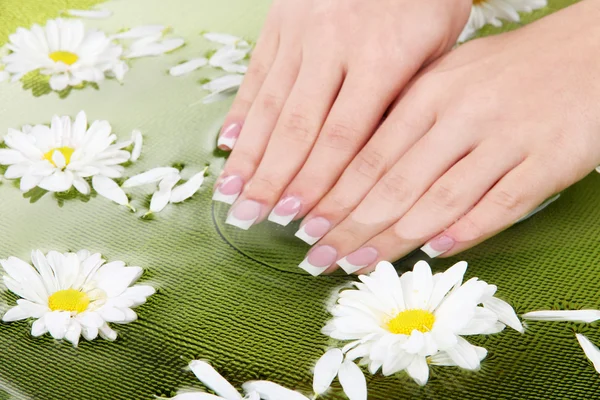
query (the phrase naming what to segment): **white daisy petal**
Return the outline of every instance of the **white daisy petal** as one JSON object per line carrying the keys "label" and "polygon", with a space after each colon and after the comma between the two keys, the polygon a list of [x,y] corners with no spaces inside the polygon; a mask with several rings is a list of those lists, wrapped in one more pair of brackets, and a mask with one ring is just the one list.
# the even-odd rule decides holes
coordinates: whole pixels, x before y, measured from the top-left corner
{"label": "white daisy petal", "polygon": [[169,74],[172,76],[181,76],[189,73],[208,64],[208,60],[205,58],[196,58],[177,65],[169,69]]}
{"label": "white daisy petal", "polygon": [[3,315],[2,320],[4,322],[10,322],[17,321],[29,318],[30,317],[29,313],[22,308],[18,306],[17,306],[10,309]]}
{"label": "white daisy petal", "polygon": [[131,158],[129,159],[133,162],[137,161],[140,157],[143,143],[143,137],[140,131],[136,129],[132,133],[132,140],[134,144],[134,146],[131,153]]}
{"label": "white daisy petal", "polygon": [[225,45],[234,45],[243,39],[236,36],[228,34],[220,33],[208,32],[203,34],[204,38],[212,42],[213,42]]}
{"label": "white daisy petal", "polygon": [[61,74],[57,75],[53,75],[50,79],[49,83],[52,90],[59,91],[64,90],[69,84],[69,76],[66,74]]}
{"label": "white daisy petal", "polygon": [[516,330],[521,333],[524,333],[524,328],[521,322],[515,312],[513,308],[506,302],[498,298],[491,296],[493,297],[486,297],[483,302],[483,306],[498,315],[498,320],[504,324]]}
{"label": "white daisy petal", "polygon": [[54,311],[45,315],[45,322],[48,330],[52,337],[59,340],[64,338],[66,334],[70,324],[70,316],[69,312],[58,311]]}
{"label": "white daisy petal", "polygon": [[536,321],[569,321],[589,323],[600,320],[600,310],[558,310],[536,311],[526,313],[521,316],[525,319]]}
{"label": "white daisy petal", "polygon": [[203,361],[193,360],[189,366],[192,371],[201,382],[220,396],[228,400],[242,400],[242,397],[232,385],[224,378],[209,364]]}
{"label": "white daisy petal", "polygon": [[204,181],[205,170],[198,173],[191,177],[188,181],[183,184],[176,187],[172,190],[171,195],[169,201],[172,203],[178,203],[182,202],[191,197],[199,190]]}
{"label": "white daisy petal", "polygon": [[175,168],[169,167],[157,167],[159,168],[154,168],[143,173],[134,176],[128,179],[121,185],[125,188],[140,186],[161,181],[164,178],[169,175],[175,174],[179,174],[179,170]]}
{"label": "white daisy petal", "polygon": [[[454,360],[445,352],[438,352],[428,358],[428,362],[432,365],[443,366],[457,366]],[[478,356],[481,362],[487,355],[487,350],[484,348],[476,346],[473,347]]]}
{"label": "white daisy petal", "polygon": [[314,369],[313,390],[317,395],[324,393],[330,386],[333,380],[337,375],[344,357],[341,350],[337,349],[331,349],[326,352],[317,362]]}
{"label": "white daisy petal", "polygon": [[480,366],[479,355],[475,349],[476,348],[460,336],[458,339],[457,345],[445,350],[447,354],[453,361],[456,365],[462,368],[470,370],[477,370]]}
{"label": "white daisy petal", "polygon": [[244,76],[239,74],[230,74],[232,75],[227,75],[214,79],[207,83],[202,86],[203,89],[213,92],[222,92],[230,89],[239,87],[244,79]]}
{"label": "white daisy petal", "polygon": [[266,400],[309,400],[307,397],[295,391],[291,390],[269,381],[251,381],[243,384],[242,387],[247,393],[256,392],[259,394],[261,399]]}
{"label": "white daisy petal", "polygon": [[49,332],[46,326],[44,318],[40,318],[33,322],[31,330],[31,335],[34,337],[39,337]]}
{"label": "white daisy petal", "polygon": [[97,193],[102,196],[118,204],[123,205],[128,205],[129,201],[126,194],[119,186],[116,182],[111,179],[104,176],[98,175],[92,176],[92,186]]}
{"label": "white daisy petal", "polygon": [[429,375],[429,368],[426,361],[425,357],[415,357],[412,362],[407,368],[406,370],[409,376],[415,380],[415,382],[421,386],[423,386],[427,383]]}
{"label": "white daisy petal", "polygon": [[354,363],[350,361],[345,361],[339,369],[338,378],[346,396],[351,400],[367,400],[367,388],[365,376],[360,368]]}
{"label": "white daisy petal", "polygon": [[581,334],[576,334],[576,337],[587,358],[592,362],[595,369],[600,374],[600,349],[591,342],[588,338]]}
{"label": "white daisy petal", "polygon": [[169,175],[162,179],[159,185],[159,190],[154,193],[151,199],[150,207],[150,211],[156,213],[162,211],[167,204],[168,204],[171,197],[172,189],[181,178],[178,173]]}

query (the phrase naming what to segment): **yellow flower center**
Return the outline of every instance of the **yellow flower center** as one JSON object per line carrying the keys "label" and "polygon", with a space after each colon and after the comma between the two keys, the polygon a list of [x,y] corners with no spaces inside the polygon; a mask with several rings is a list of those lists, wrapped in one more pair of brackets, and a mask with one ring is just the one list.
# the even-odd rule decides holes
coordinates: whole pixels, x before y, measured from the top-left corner
{"label": "yellow flower center", "polygon": [[432,329],[435,319],[434,315],[428,311],[420,309],[410,309],[401,312],[398,314],[388,322],[387,327],[389,331],[395,334],[399,334],[410,335],[414,329],[422,332],[428,332]]}
{"label": "yellow flower center", "polygon": [[78,61],[78,55],[74,53],[66,51],[56,51],[51,53],[50,52],[49,57],[55,62],[62,62],[67,65],[71,65]]}
{"label": "yellow flower center", "polygon": [[48,302],[49,308],[53,311],[67,311],[79,313],[86,311],[90,303],[90,299],[86,293],[72,289],[67,289],[65,290],[57,291],[49,297]]}
{"label": "yellow flower center", "polygon": [[58,148],[54,148],[50,150],[44,154],[43,158],[49,161],[56,167],[57,167],[52,158],[55,151],[59,151],[64,156],[66,165],[70,164],[71,157],[75,150],[74,148],[66,146]]}

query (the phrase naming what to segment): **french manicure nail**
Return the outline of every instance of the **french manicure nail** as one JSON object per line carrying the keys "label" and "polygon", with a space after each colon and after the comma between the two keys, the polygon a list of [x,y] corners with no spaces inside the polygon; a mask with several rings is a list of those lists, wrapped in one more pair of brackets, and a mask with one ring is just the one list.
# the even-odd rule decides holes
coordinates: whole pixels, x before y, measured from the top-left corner
{"label": "french manicure nail", "polygon": [[318,217],[310,220],[305,224],[296,232],[295,236],[299,238],[305,242],[310,245],[314,244],[319,240],[328,232],[331,227],[331,223],[326,219],[322,217]]}
{"label": "french manicure nail", "polygon": [[241,132],[242,127],[241,124],[236,123],[232,123],[223,129],[222,133],[219,138],[217,144],[220,149],[225,150],[232,150]]}
{"label": "french manicure nail", "polygon": [[275,207],[270,214],[268,218],[269,221],[274,222],[283,226],[287,226],[294,218],[299,212],[301,207],[301,203],[300,199],[294,196],[287,196],[282,199],[279,202]]}
{"label": "french manicure nail", "polygon": [[420,249],[430,257],[430,258],[434,258],[450,250],[454,246],[455,242],[453,238],[443,235],[432,240],[426,244]]}
{"label": "french manicure nail", "polygon": [[241,177],[234,175],[227,177],[219,184],[214,193],[212,198],[214,201],[218,201],[223,202],[232,205],[238,197],[242,190],[243,186],[243,181]]}
{"label": "french manicure nail", "polygon": [[314,276],[318,276],[334,263],[337,257],[337,251],[331,246],[326,245],[324,246],[319,246],[312,249],[309,252],[307,256],[299,266],[302,269]]}
{"label": "french manicure nail", "polygon": [[347,274],[351,274],[361,269],[366,267],[376,261],[378,256],[378,252],[375,248],[371,247],[366,247],[360,249],[341,259],[336,262]]}
{"label": "french manicure nail", "polygon": [[260,214],[262,208],[261,204],[255,201],[251,200],[244,200],[234,206],[230,212],[227,218],[226,223],[237,227],[241,229],[246,230],[250,228],[258,218]]}

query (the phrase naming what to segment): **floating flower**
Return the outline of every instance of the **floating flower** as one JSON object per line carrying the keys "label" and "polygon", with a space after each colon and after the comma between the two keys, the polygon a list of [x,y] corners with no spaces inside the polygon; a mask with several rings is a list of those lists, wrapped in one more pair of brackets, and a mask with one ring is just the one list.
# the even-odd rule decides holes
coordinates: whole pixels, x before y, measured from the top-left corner
{"label": "floating flower", "polygon": [[511,306],[494,296],[497,288],[475,278],[462,283],[467,266],[465,262],[458,263],[444,272],[433,275],[427,262],[419,261],[412,270],[399,277],[393,266],[387,262],[380,262],[372,274],[358,276],[362,283],[355,283],[356,289],[348,289],[340,291],[337,303],[331,310],[334,317],[323,329],[323,333],[337,340],[352,341],[342,349],[346,361],[360,360],[360,365],[367,365],[370,373],[374,374],[381,369],[386,376],[405,370],[418,384],[423,385],[428,381],[429,365],[454,365],[471,370],[477,370],[487,351],[471,344],[462,336],[502,332],[506,324],[523,333],[523,327]]}
{"label": "floating flower", "polygon": [[85,249],[74,253],[59,253],[51,250],[46,256],[37,249],[30,254],[33,266],[13,256],[0,262],[5,272],[3,278],[6,288],[20,297],[16,306],[8,310],[3,317],[4,323],[31,318],[36,320],[32,325],[31,334],[36,337],[49,333],[56,339],[65,339],[77,346],[82,335],[87,340],[94,340],[98,335],[109,340],[115,340],[118,334],[107,324],[111,323],[124,324],[137,320],[137,314],[131,309],[145,303],[147,297],[155,293],[154,287],[144,285],[133,285],[142,273],[142,268],[135,266],[127,266],[121,261],[105,263],[100,254],[92,254]]}
{"label": "floating flower", "polygon": [[16,33],[9,36],[7,47],[11,52],[2,59],[5,66],[5,70],[12,75],[12,80],[17,81],[31,71],[39,70],[42,74],[50,76],[49,84],[52,89],[59,91],[71,86],[78,86],[85,82],[92,82],[97,83],[103,80],[106,74],[120,76],[119,71],[124,68],[123,62],[120,58],[123,51],[122,47],[113,43],[103,32],[95,30],[86,30],[82,20],[71,20],[57,19],[48,21],[43,28],[36,24],[30,29],[18,28]]}
{"label": "floating flower", "polygon": [[247,394],[244,398],[225,378],[223,378],[208,362],[195,360],[190,363],[189,367],[199,380],[208,388],[215,392],[218,396],[214,396],[203,392],[188,392],[177,395],[171,400],[207,400],[211,399],[236,400],[260,400],[261,398],[267,400],[310,400],[301,394],[269,381],[253,381],[245,383],[243,388]]}
{"label": "floating flower", "polygon": [[529,13],[535,10],[545,7],[547,4],[547,0],[473,0],[473,3],[469,19],[463,31],[459,37],[458,42],[463,42],[474,36],[477,31],[487,24],[498,27],[502,26],[502,19],[513,22],[520,22],[519,12],[525,12]]}
{"label": "floating flower", "polygon": [[[95,121],[88,127],[86,114],[81,110],[73,122],[68,116],[54,116],[50,125],[25,126],[20,130],[10,129],[4,139],[7,149],[0,149],[0,164],[8,166],[4,176],[8,179],[20,179],[20,188],[24,193],[37,186],[51,192],[63,192],[75,187],[81,194],[88,195],[91,190],[87,179],[92,178],[92,186],[99,194],[114,200],[111,196],[105,196],[106,188],[114,178],[120,178],[125,168],[119,164],[127,162],[130,158],[130,152],[124,149],[131,145],[131,141],[115,142],[117,138],[108,122],[103,120]],[[119,204],[128,204],[125,194],[121,191]]]}

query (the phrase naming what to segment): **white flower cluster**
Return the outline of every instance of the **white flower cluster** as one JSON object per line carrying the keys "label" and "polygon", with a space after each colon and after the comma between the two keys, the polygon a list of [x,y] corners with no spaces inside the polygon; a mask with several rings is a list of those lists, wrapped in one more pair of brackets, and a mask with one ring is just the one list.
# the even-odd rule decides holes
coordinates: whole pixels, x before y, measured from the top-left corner
{"label": "white flower cluster", "polygon": [[65,339],[77,346],[82,335],[87,340],[94,340],[98,335],[108,340],[116,340],[117,334],[108,323],[125,324],[136,321],[137,315],[132,309],[145,303],[147,298],[155,293],[155,288],[147,285],[133,285],[143,273],[142,268],[135,266],[127,266],[121,261],[106,262],[99,253],[93,254],[86,250],[81,250],[75,253],[60,253],[52,251],[45,255],[39,249],[31,252],[31,258],[33,266],[16,257],[0,260],[4,272],[3,279],[4,283],[9,290],[20,297],[15,306],[4,313],[2,321],[9,322],[27,319],[35,319],[31,328],[31,334],[36,337],[49,333],[54,339]]}
{"label": "white flower cluster", "polygon": [[[163,25],[140,26],[112,36],[98,30],[87,30],[82,20],[74,19],[57,19],[47,21],[45,27],[35,24],[30,29],[18,28],[16,32],[9,36],[9,43],[4,47],[7,54],[2,57],[0,67],[0,81],[10,78],[13,82],[18,81],[31,71],[38,71],[42,74],[49,76],[49,84],[52,90],[60,91],[70,87],[76,87],[86,83],[98,83],[108,77],[122,81],[129,68],[126,59],[160,55],[179,48],[185,43],[182,38],[165,38],[166,29]],[[100,11],[91,11],[83,14],[97,15]],[[69,10],[70,14],[82,14],[77,10]]]}
{"label": "white flower cluster", "polygon": [[[114,180],[122,177],[125,170],[123,163],[137,161],[141,153],[143,142],[143,136],[139,130],[133,130],[131,140],[118,142],[110,124],[106,121],[94,121],[89,126],[85,112],[81,110],[73,122],[69,116],[54,116],[50,125],[23,126],[20,130],[10,129],[4,139],[5,148],[0,148],[0,165],[8,166],[3,177],[7,179],[19,179],[21,192],[27,192],[36,187],[52,192],[65,192],[73,187],[83,195],[90,195],[92,187],[97,194],[118,204],[130,207],[129,199],[123,188]],[[182,179],[177,168],[157,168],[131,178],[124,182],[123,187],[132,187],[160,181],[159,189],[152,198],[151,212],[157,212],[163,209],[167,203],[179,203],[189,198],[198,191],[204,180],[205,170],[194,175],[185,183],[173,188]]]}
{"label": "white flower cluster", "polygon": [[530,12],[547,6],[547,0],[473,0],[473,3],[469,19],[464,29],[458,39],[459,43],[466,41],[475,35],[479,29],[488,24],[498,27],[502,27],[502,20],[513,22],[520,22],[520,17],[519,12]]}
{"label": "white flower cluster", "polygon": [[457,366],[470,370],[479,370],[481,360],[487,356],[487,350],[469,343],[463,336],[493,334],[502,331],[507,325],[520,332],[524,331],[522,324],[509,304],[495,297],[496,287],[474,278],[462,283],[467,266],[466,262],[460,262],[444,272],[433,275],[427,262],[421,261],[415,265],[414,269],[399,276],[393,266],[387,262],[381,262],[370,275],[360,275],[354,289],[344,289],[340,291],[336,303],[330,310],[333,316],[322,332],[336,340],[351,341],[342,348],[331,349],[317,362],[314,372],[314,391],[318,396],[327,390],[336,376],[349,398],[353,400],[366,399],[366,382],[361,369],[356,363],[366,366],[371,375],[381,371],[385,377],[405,370],[419,385],[425,385],[428,380],[430,365],[445,366]]}
{"label": "white flower cluster", "polygon": [[209,103],[221,100],[236,92],[243,80],[244,75],[247,71],[247,65],[242,62],[248,57],[252,48],[251,44],[241,38],[232,35],[220,33],[206,33],[202,36],[213,43],[217,43],[222,46],[208,58],[204,57],[196,58],[187,61],[170,68],[169,73],[173,76],[180,76],[191,72],[205,66],[210,66],[230,73],[214,79],[204,84],[202,88],[212,93],[203,99],[203,103]]}

